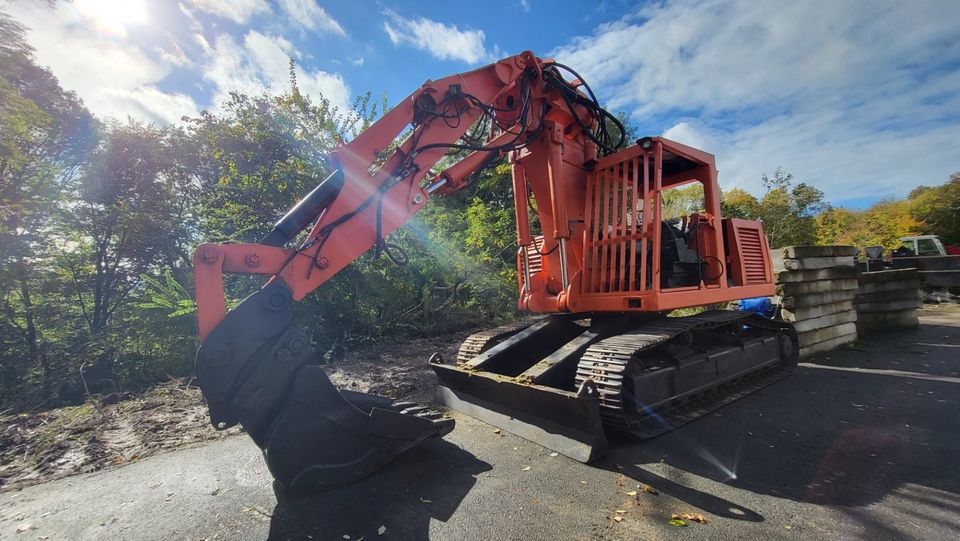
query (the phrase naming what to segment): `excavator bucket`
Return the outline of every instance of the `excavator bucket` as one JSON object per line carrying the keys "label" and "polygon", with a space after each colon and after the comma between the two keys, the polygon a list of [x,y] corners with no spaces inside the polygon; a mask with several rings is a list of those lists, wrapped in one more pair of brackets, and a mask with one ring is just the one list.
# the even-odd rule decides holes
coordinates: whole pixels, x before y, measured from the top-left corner
{"label": "excavator bucket", "polygon": [[445,435],[453,429],[453,420],[425,407],[361,393],[338,390],[324,373],[305,333],[292,325],[292,302],[290,290],[278,279],[251,296],[238,305],[207,338],[198,351],[197,372],[200,385],[208,404],[213,425],[221,430],[239,423],[262,450],[270,471],[279,482],[293,490],[302,492],[328,489],[351,482],[373,472],[400,454],[428,438]]}

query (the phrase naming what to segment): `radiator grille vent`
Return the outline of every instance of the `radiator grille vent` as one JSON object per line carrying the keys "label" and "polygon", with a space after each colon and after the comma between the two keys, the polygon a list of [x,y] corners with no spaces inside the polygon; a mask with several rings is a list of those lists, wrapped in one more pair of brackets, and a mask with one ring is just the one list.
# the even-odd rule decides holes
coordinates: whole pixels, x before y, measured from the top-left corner
{"label": "radiator grille vent", "polygon": [[767,282],[766,271],[767,271],[763,248],[763,244],[760,231],[754,228],[742,227],[738,229],[738,236],[741,243],[740,250],[743,260],[746,285],[755,284],[762,284]]}

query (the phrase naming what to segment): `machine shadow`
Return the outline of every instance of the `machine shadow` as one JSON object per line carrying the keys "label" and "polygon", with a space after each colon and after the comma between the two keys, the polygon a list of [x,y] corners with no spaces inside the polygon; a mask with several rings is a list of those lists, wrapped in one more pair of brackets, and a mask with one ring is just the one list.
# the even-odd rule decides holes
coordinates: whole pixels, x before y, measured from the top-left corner
{"label": "machine shadow", "polygon": [[[868,340],[870,348],[817,355],[799,366],[791,376],[667,434],[648,441],[625,439],[611,441],[611,454],[597,465],[629,476],[656,489],[719,516],[744,520],[762,520],[762,516],[689,486],[692,475],[753,492],[822,505],[860,507],[875,503],[907,483],[960,495],[960,476],[955,475],[956,450],[960,447],[960,416],[955,415],[960,383],[956,377],[958,365],[951,348],[915,346],[921,343],[960,343],[960,328],[927,324],[916,331],[899,331]],[[942,378],[934,381],[900,373],[909,372]],[[901,371],[884,373],[858,371],[857,368]]]}
{"label": "machine shadow", "polygon": [[491,466],[453,444],[440,439],[432,439],[417,447],[415,452],[407,452],[382,470],[357,482],[322,493],[310,495],[293,495],[274,482],[274,489],[278,502],[273,512],[269,539],[339,539],[348,535],[352,539],[376,539],[382,527],[393,539],[418,540],[429,539],[430,519],[448,520],[474,485],[478,474],[490,470]]}

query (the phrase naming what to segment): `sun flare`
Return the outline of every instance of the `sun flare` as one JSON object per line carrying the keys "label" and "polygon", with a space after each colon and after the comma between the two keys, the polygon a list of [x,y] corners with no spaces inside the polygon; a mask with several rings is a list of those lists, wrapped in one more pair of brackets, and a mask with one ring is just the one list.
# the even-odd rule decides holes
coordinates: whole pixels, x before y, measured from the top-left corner
{"label": "sun flare", "polygon": [[122,36],[126,34],[129,27],[147,22],[148,16],[146,5],[143,0],[74,0],[76,8],[80,13],[94,22],[99,30],[103,32]]}

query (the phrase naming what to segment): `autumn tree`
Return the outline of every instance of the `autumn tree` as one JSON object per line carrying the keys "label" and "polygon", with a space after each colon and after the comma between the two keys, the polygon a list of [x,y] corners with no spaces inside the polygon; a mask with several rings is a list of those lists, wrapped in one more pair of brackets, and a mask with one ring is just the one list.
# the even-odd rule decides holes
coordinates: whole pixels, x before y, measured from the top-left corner
{"label": "autumn tree", "polygon": [[949,180],[941,186],[930,187],[921,185],[910,192],[908,198],[911,215],[921,223],[921,229],[924,234],[931,234],[938,235],[942,241],[948,244],[960,246],[960,171],[951,175]]}
{"label": "autumn tree", "polygon": [[899,200],[885,200],[877,203],[865,210],[857,210],[838,207],[829,207],[816,216],[816,238],[818,244],[828,244],[851,245],[861,249],[870,246],[882,246],[888,250],[896,249],[901,244],[899,238],[918,233],[919,223],[910,215],[910,207],[907,201]]}

